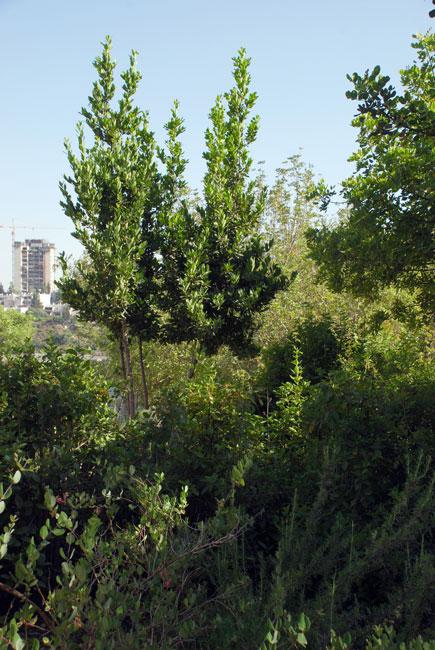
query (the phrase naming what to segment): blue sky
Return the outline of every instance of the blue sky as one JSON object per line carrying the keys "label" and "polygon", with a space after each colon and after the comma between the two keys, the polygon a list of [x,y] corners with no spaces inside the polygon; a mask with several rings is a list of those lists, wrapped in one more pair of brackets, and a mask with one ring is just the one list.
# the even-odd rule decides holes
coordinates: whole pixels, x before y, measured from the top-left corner
{"label": "blue sky", "polygon": [[[202,154],[207,117],[215,96],[231,85],[231,58],[240,46],[245,46],[252,59],[253,88],[260,94],[257,109],[261,119],[260,133],[253,151],[255,160],[265,160],[268,178],[285,158],[303,148],[303,158],[333,184],[352,172],[347,159],[354,148],[355,131],[349,126],[355,106],[344,97],[348,84],[345,74],[379,65],[396,81],[398,69],[409,64],[414,54],[410,47],[411,34],[429,29],[431,0],[314,0],[306,3],[294,0],[222,0],[215,2],[204,0],[73,0],[0,0],[0,224],[32,227],[17,229],[17,238],[44,237],[54,241],[59,249],[77,256],[80,248],[70,234],[70,223],[60,209],[58,181],[68,169],[62,145],[66,136],[73,139],[80,108],[85,105],[95,76],[92,62],[106,33],[113,37],[113,54],[122,70],[127,64],[130,49],[139,50],[139,67],[144,74],[137,102],[149,112],[152,127],[159,137],[173,99],[178,97],[186,123],[184,143],[189,162],[188,178],[192,185],[199,188],[204,169]],[[7,286],[11,278],[11,231],[0,228],[0,280]]]}

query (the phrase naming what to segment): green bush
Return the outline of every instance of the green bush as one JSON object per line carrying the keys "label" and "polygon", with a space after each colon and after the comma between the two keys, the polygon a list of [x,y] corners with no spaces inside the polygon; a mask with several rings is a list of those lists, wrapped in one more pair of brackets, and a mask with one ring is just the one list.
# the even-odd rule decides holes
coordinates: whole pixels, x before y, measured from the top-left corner
{"label": "green bush", "polygon": [[113,413],[108,406],[108,387],[91,362],[85,360],[79,352],[73,349],[61,351],[50,343],[37,356],[33,347],[29,345],[5,356],[0,361],[0,447],[7,456],[9,444],[18,445],[26,455],[30,456],[46,447],[65,444],[77,445],[92,436],[93,427],[101,428],[104,421],[113,417]]}
{"label": "green bush", "polygon": [[287,337],[266,347],[262,352],[258,384],[259,400],[264,403],[269,398],[274,404],[274,398],[277,388],[289,380],[295,348],[299,348],[303,361],[303,374],[305,379],[312,383],[316,383],[327,377],[328,373],[339,365],[340,359],[345,350],[345,339],[344,332],[339,330],[333,323],[329,315],[318,318],[308,318],[299,322]]}

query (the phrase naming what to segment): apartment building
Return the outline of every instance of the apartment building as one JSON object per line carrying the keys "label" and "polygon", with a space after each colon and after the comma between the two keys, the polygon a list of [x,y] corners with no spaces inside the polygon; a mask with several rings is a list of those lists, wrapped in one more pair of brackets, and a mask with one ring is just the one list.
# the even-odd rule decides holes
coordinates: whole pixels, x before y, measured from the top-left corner
{"label": "apartment building", "polygon": [[13,260],[12,279],[14,291],[18,293],[31,293],[35,291],[39,293],[51,293],[54,289],[55,245],[43,239],[30,239],[23,242],[13,242]]}

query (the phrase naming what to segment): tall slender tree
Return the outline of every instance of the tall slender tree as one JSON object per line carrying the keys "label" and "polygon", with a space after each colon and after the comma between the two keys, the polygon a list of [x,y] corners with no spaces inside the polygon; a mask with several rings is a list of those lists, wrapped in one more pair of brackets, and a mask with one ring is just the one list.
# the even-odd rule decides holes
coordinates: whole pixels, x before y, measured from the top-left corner
{"label": "tall slender tree", "polygon": [[240,49],[233,61],[234,86],[231,90],[218,98],[210,113],[211,126],[206,131],[206,150],[204,154],[207,166],[203,184],[204,203],[192,214],[185,203],[172,217],[168,226],[163,267],[162,306],[168,314],[164,329],[169,340],[197,340],[207,352],[214,352],[221,344],[227,344],[238,353],[246,353],[250,348],[255,326],[255,316],[287,282],[270,253],[271,242],[263,238],[259,233],[260,219],[265,207],[265,192],[258,193],[255,183],[250,176],[252,161],[249,150],[257,135],[259,118],[250,115],[258,96],[250,90],[249,60],[244,49]]}
{"label": "tall slender tree", "polygon": [[74,235],[84,247],[85,254],[72,272],[64,255],[60,258],[64,274],[58,284],[66,301],[85,319],[104,323],[119,341],[122,365],[128,385],[128,410],[131,417],[135,411],[134,389],[130,355],[129,307],[134,300],[140,277],[139,264],[147,252],[149,258],[154,254],[147,250],[151,244],[142,236],[147,230],[153,230],[145,222],[153,217],[147,209],[153,193],[157,174],[156,145],[148,124],[147,115],[132,103],[142,74],[136,68],[136,52],[132,51],[129,68],[120,75],[123,81],[121,98],[115,105],[114,62],[111,57],[111,41],[108,36],[103,45],[103,53],[93,62],[98,75],[89,100],[89,108],[83,108],[81,112],[92,136],[92,145],[86,146],[83,122],[77,125],[78,143],[78,155],[67,140],[65,144],[72,175],[66,175],[60,185],[63,198],[61,205],[74,224]]}
{"label": "tall slender tree", "polygon": [[143,404],[146,409],[149,405],[149,394],[144,361],[143,343],[162,338],[162,313],[158,298],[161,288],[161,278],[163,271],[162,258],[166,254],[165,243],[169,233],[174,237],[177,231],[170,227],[172,214],[176,213],[187,190],[187,186],[184,176],[187,161],[184,156],[180,138],[184,130],[184,123],[178,112],[179,104],[175,101],[168,121],[165,125],[167,136],[165,147],[157,149],[157,155],[163,171],[156,172],[142,221],[142,236],[144,248],[139,264],[139,278],[134,297],[128,311],[128,321],[131,331],[137,336],[143,392]]}

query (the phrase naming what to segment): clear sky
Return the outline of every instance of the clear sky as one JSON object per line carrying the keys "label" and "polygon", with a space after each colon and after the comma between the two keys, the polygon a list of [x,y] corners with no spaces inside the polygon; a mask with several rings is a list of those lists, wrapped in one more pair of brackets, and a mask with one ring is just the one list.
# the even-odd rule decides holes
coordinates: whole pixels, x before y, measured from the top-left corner
{"label": "clear sky", "polygon": [[[253,87],[259,94],[257,109],[261,119],[260,133],[253,152],[255,160],[265,160],[268,178],[285,158],[303,148],[303,158],[331,183],[336,183],[352,171],[346,160],[354,148],[355,134],[350,124],[355,105],[344,97],[348,84],[345,74],[379,65],[396,80],[398,70],[411,62],[414,54],[410,47],[412,33],[427,31],[430,25],[431,0],[311,0],[217,0],[0,0],[0,224],[32,227],[16,229],[17,239],[43,236],[77,257],[79,246],[70,235],[71,225],[59,206],[58,180],[68,169],[62,145],[65,135],[73,139],[80,108],[85,105],[95,76],[91,63],[100,50],[100,43],[106,34],[112,35],[114,56],[123,70],[132,47],[140,52],[139,63],[143,76],[138,102],[149,111],[152,126],[158,137],[174,97],[179,99],[186,122],[185,149],[190,162],[188,176],[192,185],[199,188],[204,169],[202,158],[204,132],[213,98],[231,85],[231,58],[242,44],[252,58]],[[7,287],[11,278],[11,230],[0,228],[0,279]]]}

